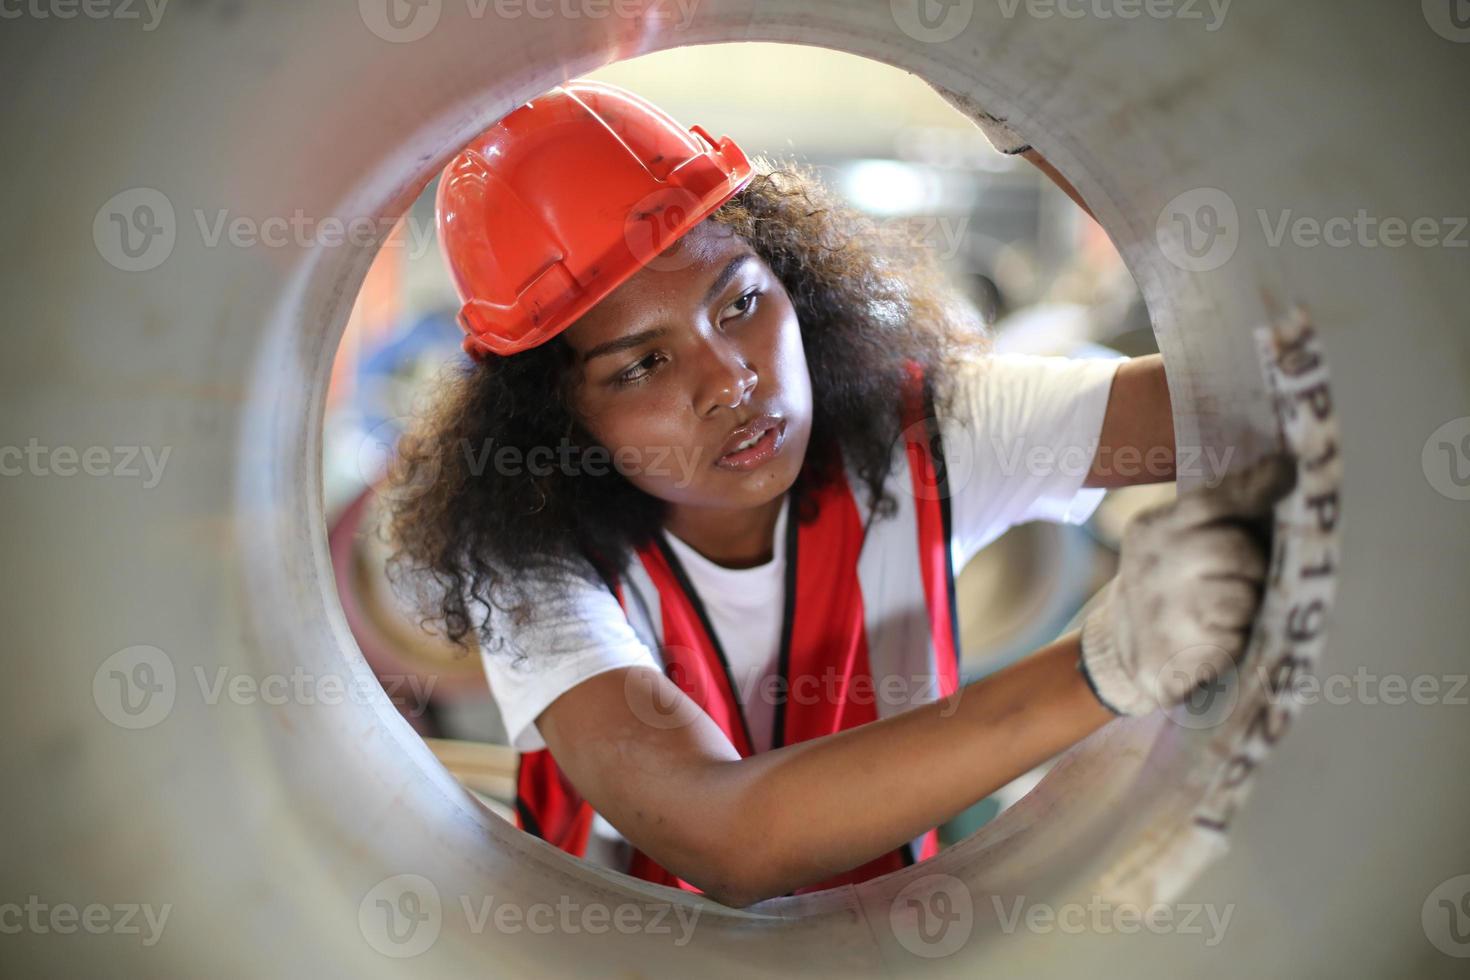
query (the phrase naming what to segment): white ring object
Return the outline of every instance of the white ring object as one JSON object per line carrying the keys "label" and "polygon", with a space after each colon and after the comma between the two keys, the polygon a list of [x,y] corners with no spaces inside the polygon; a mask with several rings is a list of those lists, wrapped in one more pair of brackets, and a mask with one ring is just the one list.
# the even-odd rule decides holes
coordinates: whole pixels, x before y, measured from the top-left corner
{"label": "white ring object", "polygon": [[[1217,24],[1207,4],[1120,5],[1144,16],[1104,16],[1110,5],[714,0],[628,16],[532,16],[532,6],[363,0],[359,3],[177,4],[155,24],[122,18],[17,16],[0,29],[3,98],[5,355],[0,361],[6,474],[4,758],[4,902],[118,906],[170,907],[161,934],[60,932],[47,919],[0,938],[0,954],[16,974],[387,976],[407,966],[419,976],[703,976],[1333,975],[1448,974],[1456,963],[1425,936],[1426,897],[1469,871],[1470,715],[1445,694],[1465,661],[1470,509],[1421,464],[1431,434],[1470,413],[1465,250],[1453,246],[1470,156],[1463,106],[1468,50],[1407,4],[1236,3]],[[1320,673],[1439,678],[1439,703],[1395,705],[1363,694],[1260,720],[1261,678],[1246,672],[1230,717],[1204,728],[1155,717],[1114,723],[1072,751],[1025,800],[933,861],[851,888],[734,911],[593,868],[517,831],[473,802],[387,703],[328,695],[367,679],[335,598],[321,506],[321,423],[329,365],[374,245],[231,245],[229,219],[367,217],[385,231],[464,142],[506,111],[554,84],[623,58],[680,45],[753,40],[817,44],[883,60],[971,98],[1011,124],[1073,181],[1116,242],[1148,302],[1168,364],[1180,449],[1233,450],[1239,466],[1287,438],[1319,455],[1335,439],[1338,461],[1308,475],[1282,510],[1284,559],[1253,643],[1258,662],[1278,666],[1290,643]],[[1185,930],[1091,928],[1090,905],[1189,902],[1232,913],[1222,938]],[[1440,245],[1312,244],[1294,222],[1356,217],[1360,209],[1377,221],[1433,219]],[[1277,418],[1262,365],[1263,327],[1289,345],[1311,326],[1294,375],[1273,371],[1285,407],[1331,397],[1322,417]],[[1339,492],[1339,522],[1323,531],[1305,495]],[[1032,916],[1032,907],[1085,911],[1081,932]],[[65,475],[65,446],[103,475]],[[297,675],[306,694],[269,696]]]}

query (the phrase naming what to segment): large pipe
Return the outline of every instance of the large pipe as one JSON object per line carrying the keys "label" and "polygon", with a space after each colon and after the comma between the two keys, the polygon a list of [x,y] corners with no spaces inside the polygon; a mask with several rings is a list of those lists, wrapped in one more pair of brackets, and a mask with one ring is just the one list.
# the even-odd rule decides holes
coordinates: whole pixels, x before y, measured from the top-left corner
{"label": "large pipe", "polygon": [[[11,666],[4,688],[3,904],[170,907],[155,943],[120,929],[61,931],[45,913],[0,937],[8,973],[371,976],[411,968],[418,976],[507,975],[1177,975],[1452,975],[1438,904],[1470,868],[1467,709],[1450,704],[1320,703],[1303,708],[1274,750],[1249,725],[1264,695],[1254,674],[1241,681],[1238,712],[1205,730],[1156,718],[1113,724],[1069,753],[1033,794],[938,859],[859,886],[732,911],[586,866],[515,830],[460,788],[386,701],[326,703],[326,679],[371,682],[334,595],[321,503],[321,421],[329,364],[373,244],[246,246],[211,237],[219,218],[397,218],[459,146],[501,114],[553,84],[623,58],[674,46],[751,39],[821,45],[884,60],[1006,117],[1074,184],[1113,238],[1146,297],[1169,368],[1180,445],[1253,456],[1280,440],[1254,328],[1272,324],[1289,340],[1307,312],[1334,410],[1293,436],[1317,448],[1338,427],[1341,523],[1315,532],[1300,492],[1286,507],[1294,558],[1320,547],[1333,570],[1312,583],[1291,563],[1255,635],[1258,657],[1280,659],[1293,603],[1335,596],[1303,647],[1323,674],[1448,678],[1464,672],[1470,527],[1459,469],[1470,379],[1464,251],[1452,247],[1470,156],[1463,106],[1468,51],[1444,4],[1122,4],[1142,16],[1101,16],[1098,4],[703,0],[700,4],[588,5],[544,18],[532,3],[175,4],[149,27],[151,6],[86,4],[84,17],[31,3],[1,28],[6,355],[0,359],[6,475],[5,616]],[[1232,913],[1221,942],[1190,931],[1043,928],[1025,912],[1130,901],[1194,902]],[[1353,219],[1362,210],[1377,221],[1433,219],[1439,245],[1331,247],[1273,234],[1280,216]],[[495,916],[500,905],[562,916],[550,932]],[[299,672],[310,696],[265,700],[267,682]],[[107,451],[69,478],[55,447]]]}

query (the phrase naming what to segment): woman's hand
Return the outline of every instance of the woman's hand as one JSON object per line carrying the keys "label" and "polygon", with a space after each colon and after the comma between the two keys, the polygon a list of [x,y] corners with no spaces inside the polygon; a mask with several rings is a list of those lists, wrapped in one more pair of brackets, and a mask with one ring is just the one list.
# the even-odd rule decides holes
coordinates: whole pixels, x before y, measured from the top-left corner
{"label": "woman's hand", "polygon": [[1202,679],[1225,674],[1240,659],[1262,594],[1267,567],[1273,505],[1295,486],[1296,467],[1289,456],[1273,455],[1225,477],[1217,486],[1198,488],[1165,505],[1139,513],[1125,529],[1119,573],[1104,588],[1099,605],[1087,617],[1082,632],[1081,667],[1103,704],[1119,714],[1138,715],[1182,702]]}

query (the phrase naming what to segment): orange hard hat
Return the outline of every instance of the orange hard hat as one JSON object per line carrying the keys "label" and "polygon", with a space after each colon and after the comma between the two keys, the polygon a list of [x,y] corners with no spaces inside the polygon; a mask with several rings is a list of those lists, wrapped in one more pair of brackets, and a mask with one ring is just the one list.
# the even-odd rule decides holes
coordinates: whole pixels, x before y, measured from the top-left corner
{"label": "orange hard hat", "polygon": [[507,355],[538,345],[553,337],[745,186],[754,174],[746,156],[728,136],[716,141],[697,124],[687,131],[662,110],[629,91],[603,82],[576,81],[557,87],[510,112],[464,148],[443,170],[436,200],[438,238],[461,301],[459,317],[465,351],[478,360],[489,354]]}

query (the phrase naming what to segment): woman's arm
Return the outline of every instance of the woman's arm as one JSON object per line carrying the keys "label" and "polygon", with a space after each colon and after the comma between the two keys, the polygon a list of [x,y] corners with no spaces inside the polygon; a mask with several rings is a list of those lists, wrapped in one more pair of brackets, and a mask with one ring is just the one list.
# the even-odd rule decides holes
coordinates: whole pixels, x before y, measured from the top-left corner
{"label": "woman's arm", "polygon": [[[1115,716],[1094,697],[1078,669],[1079,637],[1073,632],[999,672],[964,687],[946,699],[852,729],[742,759],[717,726],[662,674],[645,667],[621,668],[592,677],[563,694],[538,717],[538,727],[561,768],[586,799],[641,851],[723,904],[740,907],[817,882],[864,863],[924,833],[1099,728]],[[674,708],[651,714],[653,705]]]}
{"label": "woman's arm", "polygon": [[1240,660],[1264,586],[1274,507],[1295,484],[1295,462],[1286,456],[1271,456],[1136,516],[1125,533],[1119,572],[1082,628],[940,701],[845,731],[741,759],[714,721],[654,666],[621,667],[590,677],[560,695],[535,720],[558,764],[587,801],[653,860],[725,904],[741,906],[817,882],[865,863],[918,836],[1104,725],[1117,712],[1138,715],[1181,701],[1207,665],[1218,674]]}
{"label": "woman's arm", "polygon": [[1130,359],[1119,366],[1112,383],[1096,453],[1083,486],[1112,488],[1131,485],[1165,482],[1175,478],[1175,438],[1171,403],[1162,355],[1154,354]]}

